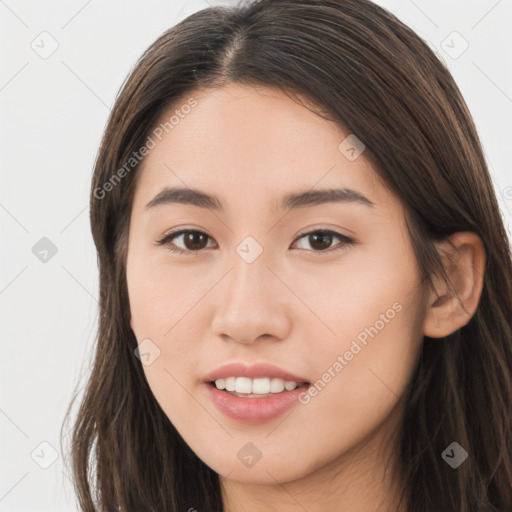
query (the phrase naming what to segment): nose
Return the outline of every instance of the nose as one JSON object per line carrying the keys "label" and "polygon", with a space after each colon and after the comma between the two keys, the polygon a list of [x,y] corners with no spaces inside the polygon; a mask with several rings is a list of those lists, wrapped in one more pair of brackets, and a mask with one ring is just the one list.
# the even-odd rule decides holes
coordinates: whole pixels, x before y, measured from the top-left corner
{"label": "nose", "polygon": [[291,328],[291,310],[290,293],[272,270],[267,265],[266,258],[262,255],[250,264],[236,253],[232,260],[231,268],[228,274],[216,288],[214,301],[218,304],[212,322],[212,328],[213,334],[226,340],[233,340],[240,343],[251,344],[262,338],[276,340],[285,339],[288,335]]}

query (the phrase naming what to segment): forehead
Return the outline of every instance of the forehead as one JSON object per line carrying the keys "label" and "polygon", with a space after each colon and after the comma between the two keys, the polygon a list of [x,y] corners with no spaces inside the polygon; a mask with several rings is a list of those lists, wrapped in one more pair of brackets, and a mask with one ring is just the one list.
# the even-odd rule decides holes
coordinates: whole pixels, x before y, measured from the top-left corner
{"label": "forehead", "polygon": [[150,134],[155,144],[143,161],[139,174],[136,196],[144,195],[148,201],[166,186],[192,187],[209,191],[223,197],[231,195],[238,197],[243,192],[245,203],[255,197],[265,198],[269,206],[277,207],[282,191],[290,192],[309,188],[342,187],[358,190],[374,197],[382,193],[380,181],[363,154],[354,160],[349,159],[342,150],[350,132],[338,124],[323,118],[313,111],[321,110],[306,100],[300,99],[306,106],[295,101],[282,91],[272,88],[231,84],[217,89],[200,89],[190,92],[167,109],[154,126]]}

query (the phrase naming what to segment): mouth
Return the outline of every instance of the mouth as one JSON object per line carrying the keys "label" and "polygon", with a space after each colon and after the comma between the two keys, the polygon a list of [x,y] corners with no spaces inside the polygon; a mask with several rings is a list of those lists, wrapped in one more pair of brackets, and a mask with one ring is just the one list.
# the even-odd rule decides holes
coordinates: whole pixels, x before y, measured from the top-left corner
{"label": "mouth", "polygon": [[298,404],[300,395],[308,390],[310,382],[285,381],[284,379],[264,377],[258,378],[234,377],[221,378],[204,383],[210,400],[222,414],[234,421],[249,424],[259,424],[268,422],[280,416]]}
{"label": "mouth", "polygon": [[260,378],[238,377],[233,376],[225,378],[219,378],[214,381],[209,381],[207,384],[216,389],[237,397],[246,398],[254,398],[256,399],[269,397],[295,390],[295,389],[309,386],[310,382],[299,382],[286,380],[279,378],[264,377]]}
{"label": "mouth", "polygon": [[223,415],[233,420],[251,424],[267,422],[281,415],[288,410],[299,403],[299,396],[309,388],[310,384],[306,379],[268,362],[261,362],[250,364],[238,361],[234,361],[226,364],[207,375],[202,380],[208,397]]}

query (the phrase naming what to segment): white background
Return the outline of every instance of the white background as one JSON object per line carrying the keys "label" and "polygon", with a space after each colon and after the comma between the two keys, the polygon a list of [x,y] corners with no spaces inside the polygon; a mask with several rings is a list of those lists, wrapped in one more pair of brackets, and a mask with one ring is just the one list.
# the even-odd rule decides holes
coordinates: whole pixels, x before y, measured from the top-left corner
{"label": "white background", "polygon": [[[64,473],[58,435],[71,394],[90,367],[91,349],[97,322],[97,278],[96,257],[89,227],[88,195],[93,164],[106,120],[118,89],[138,57],[164,31],[193,12],[208,7],[206,0],[129,1],[97,0],[50,1],[0,0],[1,53],[0,80],[1,157],[0,224],[2,232],[0,278],[1,393],[0,398],[0,512],[21,511],[77,511],[69,476]],[[480,134],[509,232],[512,206],[511,140],[512,96],[512,0],[429,0],[378,1],[411,27],[441,55],[454,76],[473,115]],[[49,237],[58,252],[44,264],[32,253],[32,247],[43,237]],[[45,60],[30,45],[42,46],[41,37],[46,37],[45,48],[50,48],[52,37],[58,44],[57,50]],[[465,39],[470,47],[456,59],[452,57],[462,49]],[[52,463],[52,453],[58,459],[45,470],[39,465]],[[44,30],[52,36],[39,36]]]}

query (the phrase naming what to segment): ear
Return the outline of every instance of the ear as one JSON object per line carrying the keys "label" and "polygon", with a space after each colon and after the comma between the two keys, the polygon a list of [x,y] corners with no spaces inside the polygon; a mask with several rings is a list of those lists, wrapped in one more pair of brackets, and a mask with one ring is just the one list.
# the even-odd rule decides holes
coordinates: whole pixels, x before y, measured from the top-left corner
{"label": "ear", "polygon": [[484,246],[479,236],[471,232],[457,232],[441,243],[440,251],[444,268],[453,288],[440,276],[435,276],[433,282],[435,290],[431,291],[429,298],[424,327],[424,335],[433,338],[445,337],[468,323],[476,311],[480,298],[483,286],[486,258]]}

